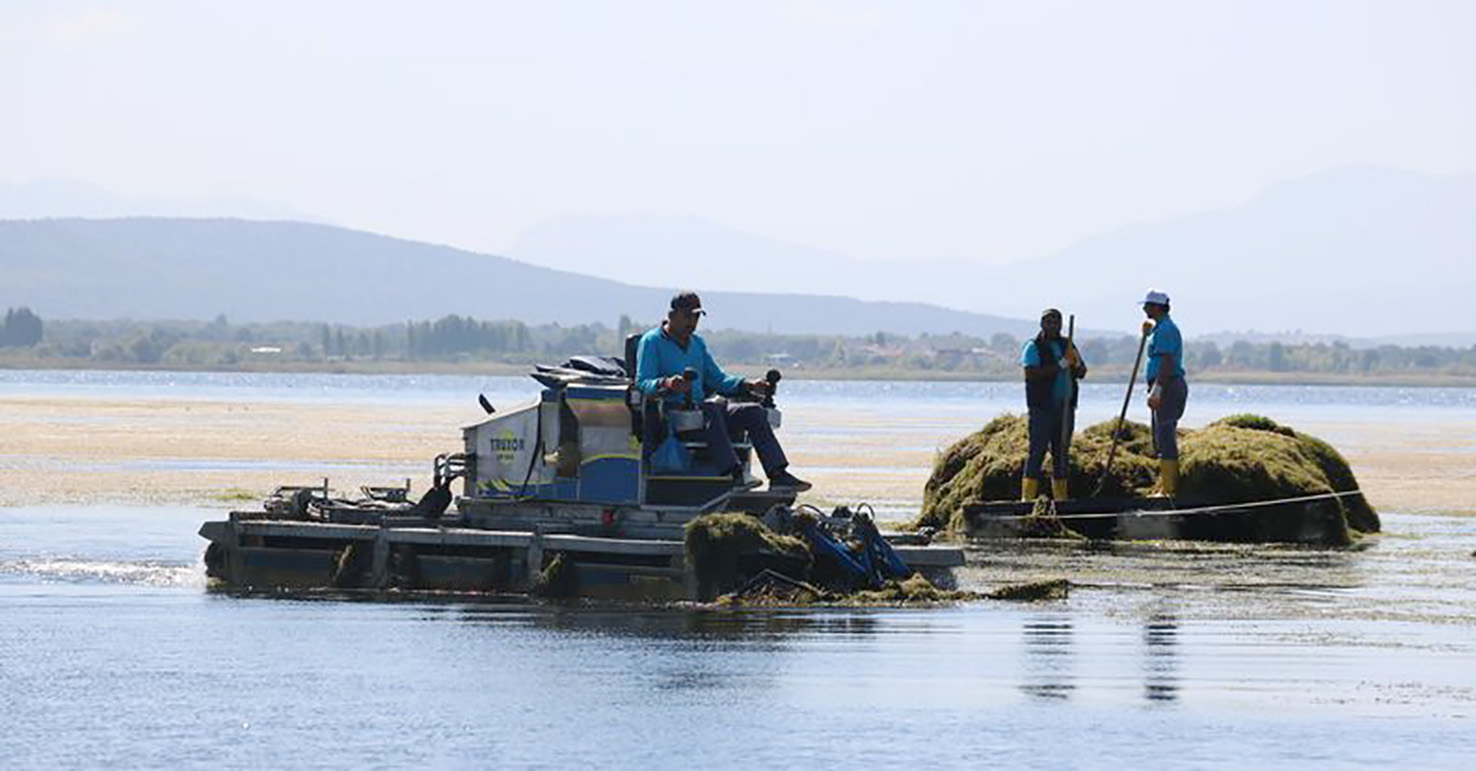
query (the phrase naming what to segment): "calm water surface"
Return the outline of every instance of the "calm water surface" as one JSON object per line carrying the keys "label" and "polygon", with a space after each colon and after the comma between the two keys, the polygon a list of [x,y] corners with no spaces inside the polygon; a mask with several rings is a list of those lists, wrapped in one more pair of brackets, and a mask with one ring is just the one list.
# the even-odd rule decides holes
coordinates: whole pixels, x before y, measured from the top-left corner
{"label": "calm water surface", "polygon": [[1066,601],[1022,605],[984,602],[948,608],[723,612],[685,608],[560,607],[516,602],[362,602],[339,599],[240,597],[206,591],[195,528],[216,510],[86,507],[0,510],[0,709],[5,725],[0,744],[8,765],[449,765],[770,766],[832,765],[852,759],[912,765],[1092,766],[1153,757],[1191,766],[1416,764],[1456,767],[1476,751],[1475,538],[1462,519],[1389,515],[1390,535],[1356,551],[1187,544],[1126,544],[1103,549],[1049,545],[978,548],[959,578],[966,588],[1046,576],[1069,576],[1076,585]]}
{"label": "calm water surface", "polygon": [[[1476,528],[1470,518],[1384,513],[1386,533],[1353,550],[1138,543],[1099,547],[1046,544],[977,547],[958,577],[965,588],[986,589],[1009,581],[1062,576],[1074,581],[1069,600],[1025,605],[984,602],[948,608],[723,612],[688,608],[563,607],[516,602],[363,602],[323,597],[241,597],[206,591],[196,527],[219,510],[95,506],[0,509],[0,752],[6,766],[435,766],[788,767],[841,765],[1088,767],[1140,762],[1196,767],[1467,766],[1476,750]],[[0,372],[0,393],[92,396],[451,402],[481,390],[499,402],[532,394],[522,379]],[[1465,418],[1476,403],[1468,389],[1197,388],[1201,416],[1250,410],[1328,420]],[[886,409],[919,420],[1018,408],[1017,384],[794,384],[785,395],[793,411]],[[1106,385],[1086,394],[1087,407],[1111,414],[1122,393]]]}

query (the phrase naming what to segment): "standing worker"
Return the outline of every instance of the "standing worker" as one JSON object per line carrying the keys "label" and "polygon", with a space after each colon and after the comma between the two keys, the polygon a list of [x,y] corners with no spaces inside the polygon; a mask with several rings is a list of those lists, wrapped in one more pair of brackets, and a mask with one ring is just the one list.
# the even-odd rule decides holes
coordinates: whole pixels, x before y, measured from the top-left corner
{"label": "standing worker", "polygon": [[1052,494],[1057,501],[1068,498],[1067,486],[1069,449],[1076,404],[1074,380],[1086,377],[1087,368],[1071,341],[1061,337],[1062,313],[1053,307],[1042,312],[1039,335],[1024,344],[1021,355],[1025,381],[1028,411],[1029,451],[1022,480],[1022,500],[1033,500],[1039,492],[1039,482],[1046,450],[1050,449],[1053,461]]}
{"label": "standing worker", "polygon": [[1147,346],[1148,360],[1146,374],[1149,390],[1147,402],[1150,409],[1154,450],[1160,461],[1160,492],[1171,497],[1178,493],[1179,467],[1176,430],[1187,404],[1188,390],[1183,363],[1183,345],[1180,330],[1170,317],[1170,298],[1166,293],[1150,289],[1143,300],[1143,310],[1149,320],[1144,322],[1142,330],[1145,335],[1151,334]]}

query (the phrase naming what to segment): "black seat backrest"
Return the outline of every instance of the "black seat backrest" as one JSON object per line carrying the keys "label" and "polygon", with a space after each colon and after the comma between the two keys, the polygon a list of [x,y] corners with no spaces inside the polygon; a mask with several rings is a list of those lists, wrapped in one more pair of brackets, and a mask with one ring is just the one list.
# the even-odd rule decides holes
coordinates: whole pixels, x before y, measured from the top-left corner
{"label": "black seat backrest", "polygon": [[637,332],[629,334],[625,340],[624,353],[624,366],[628,377],[633,381],[636,379],[637,363],[637,353],[639,342],[644,333]]}

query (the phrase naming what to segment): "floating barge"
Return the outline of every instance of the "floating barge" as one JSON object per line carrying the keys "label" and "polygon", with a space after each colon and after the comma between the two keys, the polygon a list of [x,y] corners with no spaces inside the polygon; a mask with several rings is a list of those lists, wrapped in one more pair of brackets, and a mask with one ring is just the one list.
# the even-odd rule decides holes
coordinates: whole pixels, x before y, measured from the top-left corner
{"label": "floating barge", "polygon": [[1355,490],[1239,504],[1214,503],[1189,497],[1154,497],[1069,499],[1049,502],[1049,513],[1039,514],[1035,502],[995,501],[963,505],[962,510],[970,538],[1019,538],[1041,533],[1044,526],[1059,527],[1093,540],[1195,540],[1237,543],[1288,543],[1325,546],[1346,545],[1350,536],[1338,498],[1362,494]]}
{"label": "floating barge", "polygon": [[[327,487],[279,489],[259,511],[236,511],[224,520],[204,523],[199,532],[208,542],[206,572],[219,586],[239,590],[315,589],[381,591],[388,589],[484,593],[525,593],[537,590],[556,566],[561,584],[574,596],[644,601],[709,600],[686,557],[683,540],[687,523],[709,512],[743,512],[757,517],[796,506],[794,491],[752,489],[752,448],[740,435],[734,443],[743,466],[741,480],[713,469],[697,431],[679,434],[692,462],[682,474],[653,470],[645,440],[647,422],[700,429],[701,410],[675,410],[637,391],[622,361],[577,357],[562,367],[539,367],[532,375],[543,387],[537,399],[500,413],[479,397],[489,418],[463,429],[464,451],[435,458],[431,490],[418,502],[409,501],[407,488],[366,488],[357,500],[336,499]],[[913,535],[883,534],[899,558],[932,580],[950,583],[949,569],[963,564],[962,549],[921,543]],[[777,428],[782,417],[769,398],[770,424]],[[635,357],[628,341],[626,362]]]}

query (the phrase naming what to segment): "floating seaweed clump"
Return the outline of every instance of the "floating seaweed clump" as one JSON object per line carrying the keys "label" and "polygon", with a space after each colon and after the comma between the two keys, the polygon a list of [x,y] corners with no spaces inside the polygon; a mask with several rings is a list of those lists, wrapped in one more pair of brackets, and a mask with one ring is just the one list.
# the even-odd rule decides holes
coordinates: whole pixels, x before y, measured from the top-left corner
{"label": "floating seaweed clump", "polygon": [[1003,586],[990,592],[986,596],[990,599],[1013,601],[1035,601],[1064,599],[1068,596],[1070,583],[1067,579],[1057,578]]}
{"label": "floating seaweed clump", "polygon": [[943,589],[936,586],[921,574],[916,573],[900,581],[889,581],[878,589],[859,591],[845,597],[841,604],[854,605],[933,604],[940,603],[950,603],[978,599],[980,595],[968,591]]}
{"label": "floating seaweed clump", "polygon": [[981,599],[983,595],[974,592],[939,588],[922,575],[915,573],[904,580],[889,580],[878,588],[848,592],[828,591],[807,582],[795,580],[766,570],[738,590],[718,597],[714,604],[724,607],[784,607],[821,605],[826,606],[853,607],[948,604]]}
{"label": "floating seaweed clump", "polygon": [[[1180,497],[1199,506],[1256,502],[1357,490],[1357,482],[1345,459],[1328,443],[1262,416],[1245,414],[1227,417],[1198,430],[1180,430],[1181,474]],[[965,506],[991,501],[1017,499],[1028,443],[1027,422],[1024,416],[1003,415],[951,446],[938,460],[925,488],[923,507],[918,524],[962,534],[967,528]],[[1094,494],[1100,478],[1102,498],[1138,497],[1150,494],[1157,479],[1158,461],[1153,457],[1150,429],[1143,424],[1126,421],[1118,431],[1118,445],[1109,474],[1101,478],[1117,421],[1106,421],[1077,432],[1070,452],[1068,486],[1071,498],[1082,499]],[[1333,533],[1330,542],[1346,542],[1347,531],[1378,532],[1380,525],[1377,515],[1360,493],[1259,516],[1252,539],[1287,540],[1299,522],[1273,520],[1291,510],[1316,519]]]}

